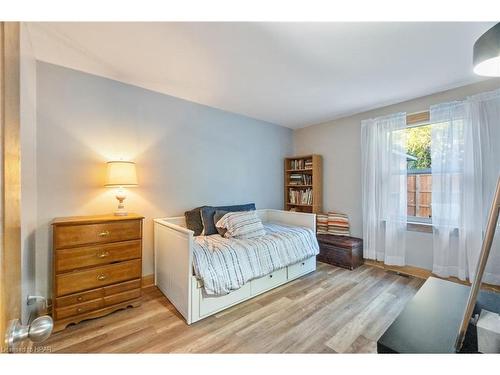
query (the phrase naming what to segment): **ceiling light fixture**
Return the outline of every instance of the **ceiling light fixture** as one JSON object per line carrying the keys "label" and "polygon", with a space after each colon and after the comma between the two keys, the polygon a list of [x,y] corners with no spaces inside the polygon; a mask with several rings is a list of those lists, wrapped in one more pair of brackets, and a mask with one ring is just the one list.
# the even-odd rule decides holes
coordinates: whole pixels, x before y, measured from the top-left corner
{"label": "ceiling light fixture", "polygon": [[500,77],[500,22],[495,25],[478,38],[473,47],[473,57],[474,73],[481,76]]}

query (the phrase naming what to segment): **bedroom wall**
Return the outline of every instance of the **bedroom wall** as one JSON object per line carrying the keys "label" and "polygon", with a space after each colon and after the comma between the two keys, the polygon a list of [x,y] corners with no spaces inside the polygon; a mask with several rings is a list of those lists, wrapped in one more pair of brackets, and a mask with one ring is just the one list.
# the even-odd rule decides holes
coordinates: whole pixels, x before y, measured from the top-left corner
{"label": "bedroom wall", "polygon": [[[299,129],[294,131],[294,150],[295,154],[317,153],[323,155],[324,175],[324,210],[333,210],[348,213],[354,236],[362,237],[361,180],[361,129],[360,124],[361,120],[403,111],[409,113],[419,112],[428,109],[430,105],[450,101],[462,99],[469,95],[500,88],[500,79],[493,79],[428,96],[373,110],[321,124]],[[407,239],[407,264],[428,269],[432,269],[432,235],[428,233],[408,232]]]}
{"label": "bedroom wall", "polygon": [[128,189],[127,210],[145,215],[143,275],[153,274],[152,218],[182,215],[185,210],[204,204],[221,205],[254,202],[258,208],[282,208],[283,158],[293,151],[293,135],[290,129],[212,108],[96,76],[38,61],[37,70],[38,129],[37,134],[37,208],[38,224],[36,244],[37,260],[37,284],[42,292],[48,294],[50,290],[51,241],[50,222],[54,217],[111,213],[117,205],[113,189],[103,188],[106,161],[119,158],[136,161],[140,187]]}

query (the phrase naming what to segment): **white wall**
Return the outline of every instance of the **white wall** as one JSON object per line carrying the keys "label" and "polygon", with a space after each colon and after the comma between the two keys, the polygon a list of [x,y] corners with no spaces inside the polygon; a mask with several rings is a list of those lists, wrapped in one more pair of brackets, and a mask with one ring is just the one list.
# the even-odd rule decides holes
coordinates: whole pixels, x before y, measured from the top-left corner
{"label": "white wall", "polygon": [[36,293],[35,278],[35,266],[36,262],[35,245],[35,234],[37,222],[36,209],[37,205],[36,200],[36,65],[28,27],[26,23],[21,23],[20,36],[21,43],[20,48],[20,127],[21,149],[21,263],[22,291],[21,299],[22,305],[22,322],[27,323],[30,313],[26,301],[28,295]]}
{"label": "white wall", "polygon": [[[294,131],[294,150],[295,154],[317,153],[323,155],[324,181],[324,209],[348,213],[352,227],[352,232],[354,236],[362,237],[361,180],[361,143],[360,124],[362,120],[393,113],[402,112],[412,113],[427,110],[430,105],[455,100],[459,100],[476,93],[492,90],[500,87],[500,80],[494,79],[412,100],[343,118],[326,123],[312,126]],[[432,235],[425,233],[409,232],[407,238],[407,264],[432,269]]]}
{"label": "white wall", "polygon": [[128,210],[146,216],[144,236],[144,275],[153,273],[152,240],[152,218],[180,215],[186,210],[203,204],[219,205],[255,202],[258,208],[282,208],[283,158],[292,152],[293,131],[286,128],[215,109],[111,80],[49,64],[39,62],[37,73],[37,127],[37,202],[38,227],[36,240],[37,262],[37,284],[43,293],[50,292],[51,240],[50,222],[54,217],[108,213],[114,211],[117,204],[113,189],[104,188],[105,161],[121,158],[137,162],[139,187],[128,189],[128,197],[125,202]]}

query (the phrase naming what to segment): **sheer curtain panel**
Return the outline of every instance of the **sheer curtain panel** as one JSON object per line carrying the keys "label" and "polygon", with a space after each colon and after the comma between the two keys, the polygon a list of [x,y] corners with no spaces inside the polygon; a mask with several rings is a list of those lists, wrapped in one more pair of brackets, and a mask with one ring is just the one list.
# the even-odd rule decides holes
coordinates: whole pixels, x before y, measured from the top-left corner
{"label": "sheer curtain panel", "polygon": [[362,164],[362,194],[364,257],[368,259],[374,259],[390,265],[405,265],[407,205],[407,190],[406,118],[405,112],[396,114],[362,121],[361,126]]}
{"label": "sheer curtain panel", "polygon": [[[466,102],[466,118],[470,126],[465,145],[465,177],[464,192],[465,198],[464,228],[466,240],[469,279],[473,280],[487,221],[488,213],[492,201],[497,180],[500,174],[500,89],[492,92],[483,93],[469,97]],[[498,225],[495,235],[483,280],[487,283],[500,285],[500,229]]]}
{"label": "sheer curtain panel", "polygon": [[[433,235],[433,272],[442,277],[455,276],[463,280],[474,280],[474,275],[484,235],[489,210],[500,171],[500,149],[498,145],[500,138],[500,90],[468,97],[465,101],[435,105],[430,108],[430,120],[432,124],[431,158],[432,162],[432,213]],[[483,282],[500,285],[500,232],[497,228]]]}
{"label": "sheer curtain panel", "polygon": [[432,201],[433,247],[433,273],[443,277],[454,276],[465,279],[467,274],[467,261],[465,241],[465,235],[463,229],[463,206],[465,197],[463,185],[464,179],[464,135],[466,131],[464,102],[453,102],[431,106],[430,111],[431,133]]}

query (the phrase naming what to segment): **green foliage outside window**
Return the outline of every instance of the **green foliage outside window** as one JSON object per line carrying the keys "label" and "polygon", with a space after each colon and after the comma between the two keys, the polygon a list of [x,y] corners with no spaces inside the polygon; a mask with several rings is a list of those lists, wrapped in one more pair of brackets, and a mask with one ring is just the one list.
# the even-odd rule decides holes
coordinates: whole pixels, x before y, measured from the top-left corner
{"label": "green foliage outside window", "polygon": [[407,152],[408,154],[417,158],[417,160],[408,160],[408,169],[426,169],[431,168],[431,128],[430,124],[425,126],[420,126],[409,128],[407,130]]}

